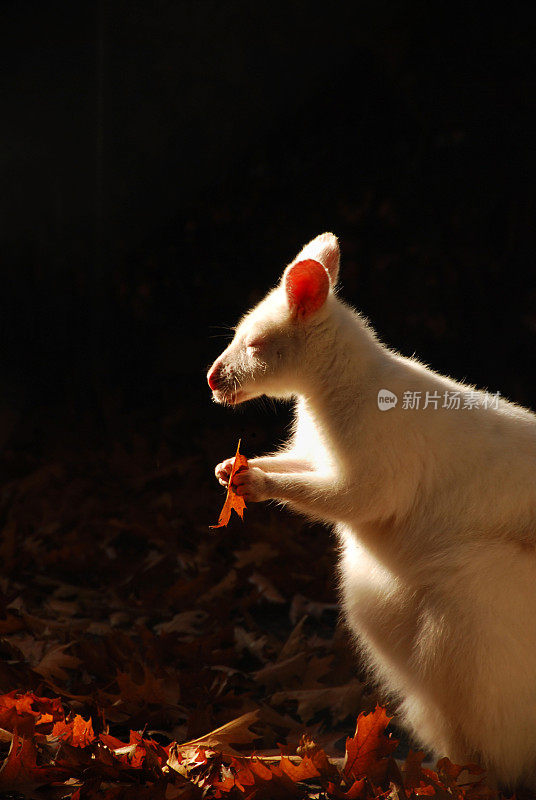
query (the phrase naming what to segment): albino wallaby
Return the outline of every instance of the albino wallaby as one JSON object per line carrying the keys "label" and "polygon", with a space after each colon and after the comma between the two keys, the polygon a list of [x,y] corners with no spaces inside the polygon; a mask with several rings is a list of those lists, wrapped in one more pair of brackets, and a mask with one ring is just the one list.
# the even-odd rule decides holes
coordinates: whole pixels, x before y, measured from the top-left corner
{"label": "albino wallaby", "polygon": [[[400,700],[401,718],[422,745],[461,764],[477,760],[502,784],[533,783],[536,772],[536,416],[519,406],[437,374],[413,358],[403,357],[382,344],[364,318],[342,302],[335,292],[340,261],[337,237],[327,232],[311,241],[284,271],[281,283],[239,322],[233,341],[214,363],[207,376],[215,402],[234,405],[261,395],[296,400],[294,435],[280,453],[249,460],[249,468],[235,476],[236,492],[252,502],[275,499],[313,518],[334,524],[340,544],[340,584],[345,617],[375,677]],[[216,477],[226,486],[232,458],[216,466]]]}

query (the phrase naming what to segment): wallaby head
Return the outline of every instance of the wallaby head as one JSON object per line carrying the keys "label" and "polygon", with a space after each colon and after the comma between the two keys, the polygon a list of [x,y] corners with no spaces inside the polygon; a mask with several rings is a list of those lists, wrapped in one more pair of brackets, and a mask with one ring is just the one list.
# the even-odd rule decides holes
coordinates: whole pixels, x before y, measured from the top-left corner
{"label": "wallaby head", "polygon": [[242,319],[235,330],[235,335],[231,343],[210,368],[207,379],[215,401],[234,405],[264,394],[278,398],[288,398],[300,390],[306,349],[304,345],[307,338],[328,316],[339,269],[339,248],[336,236],[325,232],[308,243],[294,260],[284,271],[279,285]]}

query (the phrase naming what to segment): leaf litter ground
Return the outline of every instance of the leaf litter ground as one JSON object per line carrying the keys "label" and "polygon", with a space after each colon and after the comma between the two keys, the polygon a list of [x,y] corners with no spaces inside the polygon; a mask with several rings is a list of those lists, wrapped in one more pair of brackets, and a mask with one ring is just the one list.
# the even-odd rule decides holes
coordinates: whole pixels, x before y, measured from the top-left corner
{"label": "leaf litter ground", "polygon": [[160,428],[136,426],[109,445],[52,448],[12,447],[3,458],[0,626],[2,657],[0,664],[0,792],[18,796],[92,798],[332,797],[337,798],[408,797],[419,794],[476,798],[491,794],[479,775],[468,775],[444,760],[434,772],[421,766],[423,755],[410,752],[402,769],[392,758],[397,741],[385,731],[388,721],[375,693],[364,684],[348,635],[339,621],[336,600],[335,545],[328,532],[270,506],[247,508],[244,524],[235,516],[227,527],[212,532],[208,527],[222,502],[211,465],[225,456],[223,437],[213,430],[198,436],[195,447],[179,456],[174,418],[167,418]]}

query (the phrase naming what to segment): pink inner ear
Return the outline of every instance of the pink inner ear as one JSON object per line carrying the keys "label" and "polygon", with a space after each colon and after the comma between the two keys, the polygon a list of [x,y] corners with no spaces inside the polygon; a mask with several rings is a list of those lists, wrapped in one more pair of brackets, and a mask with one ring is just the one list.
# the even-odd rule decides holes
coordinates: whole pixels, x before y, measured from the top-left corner
{"label": "pink inner ear", "polygon": [[327,271],[317,260],[307,259],[293,265],[288,269],[285,280],[285,286],[290,305],[300,317],[306,317],[321,308],[327,297],[331,285]]}

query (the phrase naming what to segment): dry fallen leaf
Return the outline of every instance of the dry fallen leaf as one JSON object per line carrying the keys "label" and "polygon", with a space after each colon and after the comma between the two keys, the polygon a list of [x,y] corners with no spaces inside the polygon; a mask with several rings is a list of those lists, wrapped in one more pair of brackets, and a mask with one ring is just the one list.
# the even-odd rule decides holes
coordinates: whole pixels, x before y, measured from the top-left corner
{"label": "dry fallen leaf", "polygon": [[[141,436],[122,445],[120,460],[106,450],[67,454],[63,469],[28,487],[23,475],[39,466],[42,458],[23,452],[10,459],[17,479],[1,489],[1,513],[13,523],[12,570],[4,569],[0,584],[0,630],[2,637],[0,712],[0,770],[0,794],[92,800],[428,800],[501,800],[478,776],[443,761],[434,769],[413,756],[402,770],[379,749],[370,754],[369,768],[357,778],[353,774],[367,758],[366,742],[350,745],[361,756],[343,772],[344,740],[355,731],[355,717],[367,701],[356,675],[356,659],[349,635],[337,626],[332,552],[326,548],[324,533],[269,508],[246,526],[235,524],[232,538],[203,535],[202,515],[213,490],[204,452],[186,460],[180,470],[173,468],[179,432],[174,422],[167,435]],[[259,721],[247,728],[241,716],[259,708]],[[204,431],[206,452],[214,448],[214,431]],[[233,729],[217,730],[231,719]],[[367,721],[359,720],[360,735]]]}
{"label": "dry fallen leaf", "polygon": [[279,553],[266,542],[256,542],[249,545],[247,549],[235,551],[234,555],[237,560],[236,568],[241,569],[252,564],[257,567],[261,566],[264,562],[275,558]]}
{"label": "dry fallen leaf", "polygon": [[295,689],[276,692],[272,697],[272,701],[276,706],[289,701],[297,701],[297,714],[304,723],[308,724],[314,717],[316,713],[328,708],[334,722],[338,723],[357,710],[363,694],[363,685],[358,679],[352,679],[347,683],[340,686],[327,686],[323,688],[311,689]]}
{"label": "dry fallen leaf", "polygon": [[[225,800],[304,800],[308,798],[328,797],[335,800],[401,800],[431,797],[447,800],[503,800],[485,783],[476,765],[458,766],[444,758],[437,763],[436,772],[422,766],[423,754],[410,752],[401,771],[390,757],[397,743],[385,732],[389,719],[383,707],[359,716],[355,736],[347,740],[345,763],[338,758],[329,758],[318,742],[305,734],[295,755],[286,748],[277,755],[262,755],[251,749],[260,736],[249,728],[258,721],[258,711],[250,711],[202,737],[180,744],[173,740],[166,748],[142,731],[130,730],[128,743],[109,733],[105,718],[99,713],[87,719],[65,708],[58,698],[43,698],[31,693],[12,693],[0,696],[0,704],[5,722],[9,727],[2,739],[3,762],[0,766],[0,794],[23,794],[29,797],[45,797],[49,788],[57,796],[91,800],[121,800],[125,797],[135,797],[141,800]],[[104,727],[104,731],[95,735],[93,724]]]}
{"label": "dry fallen leaf", "polygon": [[71,642],[66,645],[51,648],[34,668],[37,673],[48,679],[68,681],[69,676],[65,669],[75,669],[81,665],[80,659],[73,656],[64,651],[71,647]]}
{"label": "dry fallen leaf", "polygon": [[346,756],[343,770],[346,776],[355,780],[366,776],[376,781],[382,780],[386,773],[388,758],[397,747],[398,742],[385,732],[391,718],[387,716],[385,709],[377,705],[375,710],[368,714],[360,714],[358,719],[355,736],[346,740]]}
{"label": "dry fallen leaf", "polygon": [[119,695],[122,701],[127,701],[143,704],[158,703],[173,706],[178,702],[180,695],[180,686],[177,680],[172,679],[165,675],[159,677],[153,674],[145,665],[142,669],[141,681],[137,682],[130,672],[117,671],[116,679],[119,689]]}
{"label": "dry fallen leaf", "polygon": [[92,743],[95,737],[91,719],[86,721],[83,717],[77,714],[74,718],[68,721],[59,721],[54,724],[51,735],[59,738],[75,747],[85,747]]}
{"label": "dry fallen leaf", "polygon": [[246,506],[243,497],[237,495],[232,483],[233,478],[236,472],[242,468],[247,468],[248,464],[246,457],[239,453],[241,440],[239,440],[233,464],[229,478],[227,489],[227,493],[224,505],[220,514],[218,524],[209,526],[212,530],[220,527],[227,526],[230,519],[232,508],[243,520],[243,513]]}
{"label": "dry fallen leaf", "polygon": [[422,762],[425,757],[425,753],[422,751],[414,751],[411,748],[402,767],[402,773],[406,789],[413,790],[420,788],[423,784]]}
{"label": "dry fallen leaf", "polygon": [[260,737],[249,729],[251,725],[258,721],[258,710],[246,713],[203,736],[185,743],[179,746],[179,750],[190,748],[210,748],[216,750],[222,750],[228,753],[237,753],[232,747],[233,744],[249,744]]}

